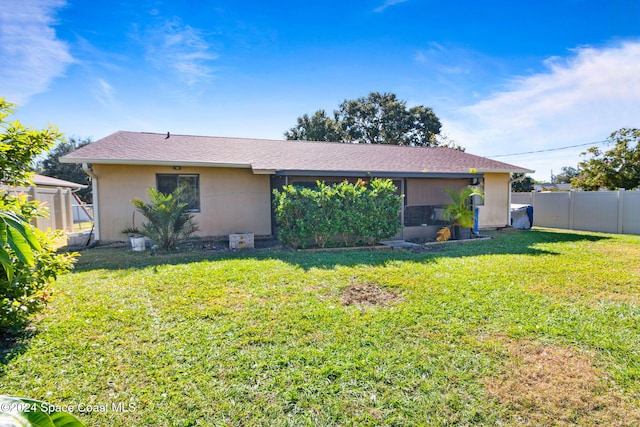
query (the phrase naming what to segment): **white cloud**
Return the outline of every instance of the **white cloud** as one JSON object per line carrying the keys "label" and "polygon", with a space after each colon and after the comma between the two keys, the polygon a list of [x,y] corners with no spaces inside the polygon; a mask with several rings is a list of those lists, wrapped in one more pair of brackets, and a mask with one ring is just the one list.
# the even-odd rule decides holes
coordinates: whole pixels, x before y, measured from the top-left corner
{"label": "white cloud", "polygon": [[[640,80],[636,71],[640,68],[640,41],[628,41],[606,48],[582,47],[575,49],[568,58],[551,57],[545,62],[547,72],[516,78],[509,82],[506,89],[458,111],[447,120],[443,119],[447,133],[455,140],[473,153],[488,156],[550,149],[604,140],[611,132],[622,127],[640,127]],[[570,151],[555,151],[551,153],[525,156],[501,157],[495,159],[535,169],[547,177],[550,169],[558,170],[562,166],[576,166],[580,160],[579,153],[587,147]]]}
{"label": "white cloud", "polygon": [[74,61],[66,43],[57,38],[54,28],[56,10],[65,6],[65,0],[5,0],[0,8],[0,96],[4,96],[8,101],[19,104],[27,103],[31,96],[46,91],[53,80],[58,77],[63,76],[67,66]]}
{"label": "white cloud", "polygon": [[114,100],[114,90],[112,86],[105,80],[101,78],[98,78],[96,88],[95,86],[94,93],[96,98],[102,105],[106,107],[112,105]]}
{"label": "white cloud", "polygon": [[177,17],[173,19],[165,21],[159,26],[148,30],[144,40],[147,52],[146,56],[157,68],[170,70],[175,73],[190,86],[211,79],[213,75],[213,69],[209,62],[218,58],[217,54],[210,52],[210,46],[201,30],[183,24]]}
{"label": "white cloud", "polygon": [[375,9],[374,8],[374,12],[378,13],[382,12],[387,9],[387,8],[397,4],[405,2],[409,0],[385,0],[385,2],[380,6]]}

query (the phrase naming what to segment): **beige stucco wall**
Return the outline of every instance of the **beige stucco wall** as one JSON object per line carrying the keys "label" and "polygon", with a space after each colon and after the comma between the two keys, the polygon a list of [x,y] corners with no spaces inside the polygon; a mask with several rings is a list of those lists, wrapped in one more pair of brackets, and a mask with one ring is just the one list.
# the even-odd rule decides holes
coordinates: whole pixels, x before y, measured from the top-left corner
{"label": "beige stucco wall", "polygon": [[[101,165],[93,164],[93,170],[98,178],[100,235],[101,241],[116,241],[126,239],[121,230],[133,226],[132,219],[135,210],[129,201],[137,197],[147,200],[146,195],[147,188],[156,186],[156,173],[183,174],[199,174],[201,210],[193,215],[201,230],[195,234],[202,237],[223,236],[238,232],[252,232],[259,236],[271,234],[270,193],[269,175],[254,175],[250,169],[216,168],[184,167],[179,171],[167,166]],[[144,220],[141,214],[135,213],[135,225],[139,227]]]}
{"label": "beige stucco wall", "polygon": [[480,228],[503,227],[509,225],[509,219],[510,205],[509,201],[510,191],[510,174],[506,173],[485,173],[484,178],[484,194],[485,192],[484,206],[480,206],[479,211],[479,224]]}

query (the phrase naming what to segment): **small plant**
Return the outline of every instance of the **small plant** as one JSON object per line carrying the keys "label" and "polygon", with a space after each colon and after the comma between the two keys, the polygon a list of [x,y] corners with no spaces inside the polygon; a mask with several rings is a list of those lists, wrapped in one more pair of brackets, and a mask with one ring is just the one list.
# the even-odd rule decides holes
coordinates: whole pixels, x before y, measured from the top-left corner
{"label": "small plant", "polygon": [[136,212],[135,210],[132,214],[132,226],[126,228],[122,230],[122,233],[127,235],[129,237],[142,237],[142,235],[141,231],[135,224],[135,216]]}
{"label": "small plant", "polygon": [[451,189],[443,190],[451,197],[452,202],[446,206],[442,216],[447,220],[451,222],[448,226],[443,227],[438,233],[437,241],[448,241],[451,237],[459,238],[460,228],[468,229],[473,227],[474,223],[474,214],[468,205],[468,199],[472,196],[476,195],[484,198],[482,191],[468,186],[459,191]]}
{"label": "small plant", "polygon": [[193,215],[189,211],[189,204],[181,201],[181,197],[184,190],[180,188],[169,194],[165,194],[153,188],[149,188],[147,192],[150,202],[146,203],[142,199],[136,198],[130,201],[134,206],[147,220],[139,231],[141,235],[147,237],[157,244],[161,249],[166,250],[174,249],[179,241],[187,238],[197,231],[198,227],[193,219]]}

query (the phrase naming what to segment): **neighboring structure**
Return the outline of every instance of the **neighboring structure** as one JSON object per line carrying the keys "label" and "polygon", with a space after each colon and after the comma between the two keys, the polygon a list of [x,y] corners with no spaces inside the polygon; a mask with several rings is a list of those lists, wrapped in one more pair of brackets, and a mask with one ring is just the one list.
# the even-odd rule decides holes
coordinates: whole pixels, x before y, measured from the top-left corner
{"label": "neighboring structure", "polygon": [[337,182],[347,179],[391,178],[404,196],[401,215],[404,226],[400,238],[431,237],[439,228],[441,207],[451,201],[444,188],[460,189],[468,185],[481,185],[485,193],[484,205],[480,207],[479,225],[484,228],[507,226],[510,222],[510,173],[531,173],[531,170],[443,147],[433,148],[317,142],[230,138],[119,131],[62,157],[63,163],[82,163],[85,171],[92,177],[96,239],[106,241],[123,240],[122,229],[142,224],[144,218],[135,215],[130,200],[137,197],[145,199],[147,188],[152,187],[164,192],[171,192],[178,186],[188,186],[191,197],[190,201],[202,237],[221,236],[241,232],[253,232],[256,236],[275,235],[276,225],[273,220],[272,191],[287,184],[309,185],[318,180]]}
{"label": "neighboring structure", "polygon": [[24,194],[28,196],[30,200],[36,200],[44,204],[49,211],[49,216],[46,218],[34,218],[33,222],[36,227],[44,231],[48,229],[70,232],[73,230],[73,210],[72,206],[75,200],[73,192],[88,187],[84,185],[55,178],[34,174],[32,178],[34,185],[29,187],[9,187],[2,184],[1,189],[16,194]]}
{"label": "neighboring structure", "polygon": [[533,190],[537,192],[550,191],[571,191],[571,184],[567,183],[542,183],[540,184],[533,184]]}

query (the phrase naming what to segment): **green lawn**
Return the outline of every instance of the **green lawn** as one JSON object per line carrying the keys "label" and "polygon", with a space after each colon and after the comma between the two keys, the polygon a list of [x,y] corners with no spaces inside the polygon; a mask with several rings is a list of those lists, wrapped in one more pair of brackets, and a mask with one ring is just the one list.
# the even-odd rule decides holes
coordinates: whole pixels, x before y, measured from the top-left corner
{"label": "green lawn", "polygon": [[124,249],[100,248],[84,251],[75,271],[54,283],[54,298],[19,343],[4,342],[5,351],[0,354],[0,394],[20,395],[81,410],[75,415],[90,426],[227,426],[527,425],[640,426],[640,237],[537,229],[492,233],[493,240],[441,245],[421,253],[398,251],[365,251],[316,253],[264,250],[247,253],[219,253],[198,250],[154,257]]}

